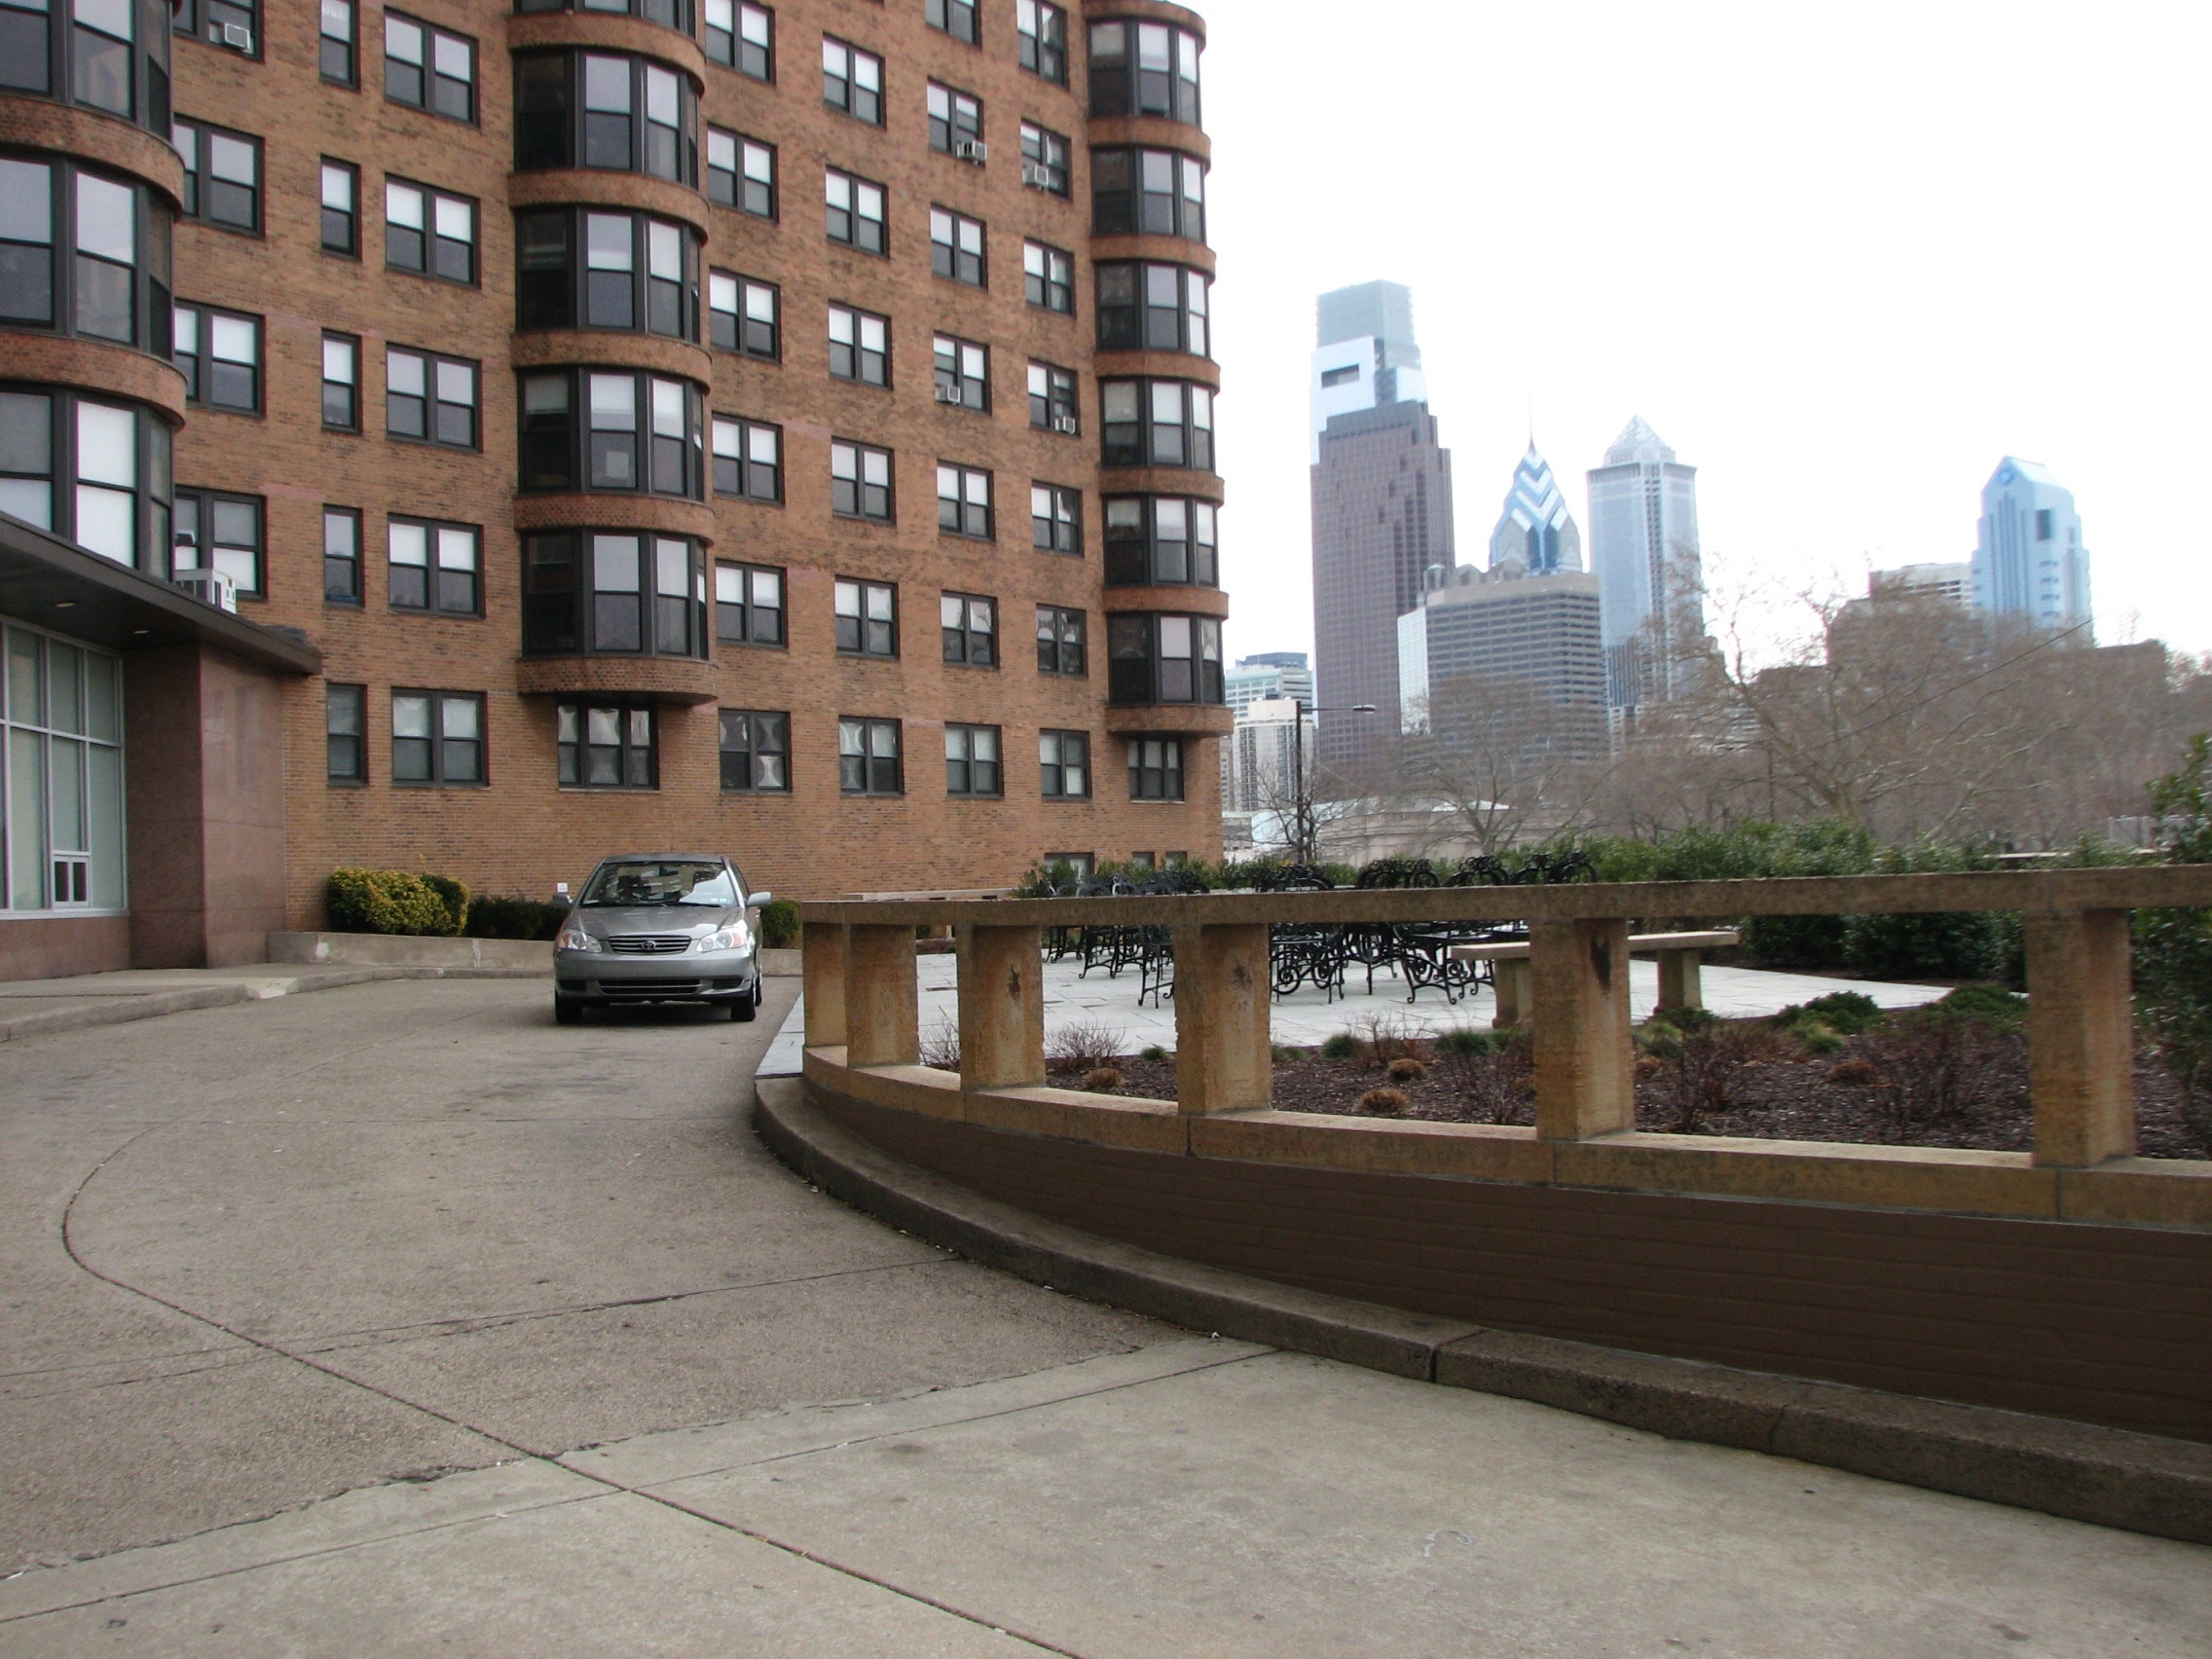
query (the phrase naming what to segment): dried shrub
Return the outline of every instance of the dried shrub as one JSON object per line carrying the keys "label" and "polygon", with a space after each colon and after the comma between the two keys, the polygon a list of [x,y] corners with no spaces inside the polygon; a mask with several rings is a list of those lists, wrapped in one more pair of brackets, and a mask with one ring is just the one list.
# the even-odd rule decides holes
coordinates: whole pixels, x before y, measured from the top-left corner
{"label": "dried shrub", "polygon": [[1862,1058],[1855,1058],[1838,1062],[1826,1072],[1826,1081],[1831,1084],[1855,1087],[1874,1086],[1883,1082],[1881,1073],[1873,1063]]}
{"label": "dried shrub", "polygon": [[1488,1032],[1467,1032],[1459,1035],[1480,1040],[1437,1044],[1437,1060],[1453,1092],[1466,1103],[1471,1121],[1504,1124],[1533,1122],[1533,1043],[1527,1030]]}
{"label": "dried shrub", "polygon": [[1124,1081],[1123,1073],[1113,1066],[1099,1066],[1088,1071],[1083,1080],[1083,1086],[1087,1090],[1104,1092],[1120,1088]]}
{"label": "dried shrub", "polygon": [[1391,1060],[1386,1069],[1386,1074],[1392,1084],[1419,1083],[1428,1077],[1428,1068],[1421,1060],[1408,1055]]}
{"label": "dried shrub", "polygon": [[1649,1078],[1656,1075],[1663,1069],[1665,1062],[1658,1056],[1651,1054],[1645,1054],[1637,1058],[1634,1064],[1635,1076],[1640,1079]]}
{"label": "dried shrub", "polygon": [[1123,1028],[1092,1021],[1076,1021],[1060,1028],[1049,1036],[1046,1048],[1048,1070],[1060,1073],[1088,1072],[1098,1069],[1125,1051],[1125,1032]]}
{"label": "dried shrub", "polygon": [[961,1068],[960,1035],[956,1021],[940,1014],[930,1029],[922,1035],[919,1047],[920,1063],[925,1066],[957,1073]]}
{"label": "dried shrub", "polygon": [[1400,1089],[1389,1088],[1375,1088],[1363,1092],[1358,1099],[1358,1109],[1362,1114],[1379,1116],[1402,1113],[1409,1106],[1409,1097]]}
{"label": "dried shrub", "polygon": [[1714,1021],[1679,1037],[1666,1051],[1654,1051],[1661,1066],[1649,1076],[1652,1099],[1668,1114],[1664,1127],[1674,1132],[1699,1133],[1707,1117],[1735,1109],[1743,1103],[1743,1089],[1755,1068],[1795,1055],[1788,1038],[1769,1025]]}
{"label": "dried shrub", "polygon": [[1882,1030],[1861,1039],[1862,1049],[1884,1078],[1878,1097],[1887,1130],[1901,1136],[1915,1135],[1940,1124],[1954,1122],[1990,1103],[2009,1050],[2022,1040],[1986,1020],[1971,1004],[1952,1009],[1941,1002],[1894,1019]]}
{"label": "dried shrub", "polygon": [[1351,1028],[1359,1044],[1359,1050],[1371,1065],[1383,1068],[1400,1058],[1419,1058],[1422,1046],[1419,1029],[1397,1013],[1373,1013],[1362,1016]]}

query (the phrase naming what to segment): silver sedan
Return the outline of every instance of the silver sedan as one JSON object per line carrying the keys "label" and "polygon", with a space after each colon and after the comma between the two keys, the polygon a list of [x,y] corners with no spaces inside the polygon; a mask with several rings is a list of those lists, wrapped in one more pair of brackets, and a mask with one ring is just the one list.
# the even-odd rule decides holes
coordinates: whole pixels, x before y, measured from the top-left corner
{"label": "silver sedan", "polygon": [[756,926],[752,911],[771,899],[767,892],[748,892],[735,864],[717,854],[641,854],[606,859],[595,869],[554,940],[555,1018],[566,1025],[580,1022],[586,1007],[637,1002],[684,1001],[725,1007],[734,1020],[752,1021],[761,1001]]}

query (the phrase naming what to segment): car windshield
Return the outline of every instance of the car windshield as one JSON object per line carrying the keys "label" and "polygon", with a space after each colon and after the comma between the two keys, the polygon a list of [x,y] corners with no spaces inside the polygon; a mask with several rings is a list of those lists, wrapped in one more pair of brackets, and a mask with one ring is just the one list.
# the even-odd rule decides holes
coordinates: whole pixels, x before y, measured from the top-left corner
{"label": "car windshield", "polygon": [[735,884],[727,867],[717,862],[681,860],[663,861],[639,860],[608,863],[594,873],[579,903],[585,906],[626,907],[675,905],[726,906],[739,902]]}

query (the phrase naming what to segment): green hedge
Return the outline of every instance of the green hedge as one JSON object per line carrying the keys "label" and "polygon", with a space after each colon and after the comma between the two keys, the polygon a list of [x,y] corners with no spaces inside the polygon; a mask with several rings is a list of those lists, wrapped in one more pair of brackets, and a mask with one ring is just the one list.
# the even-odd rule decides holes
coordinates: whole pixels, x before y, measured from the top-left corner
{"label": "green hedge", "polygon": [[469,912],[469,895],[463,884],[445,877],[409,871],[344,868],[333,870],[328,883],[325,907],[333,931],[411,936],[454,936],[461,933]]}
{"label": "green hedge", "polygon": [[565,907],[517,896],[487,896],[475,898],[470,903],[462,931],[467,937],[526,940],[552,940],[568,912]]}
{"label": "green hedge", "polygon": [[759,911],[760,942],[763,947],[774,949],[790,948],[799,943],[800,922],[796,903],[787,900],[773,900]]}

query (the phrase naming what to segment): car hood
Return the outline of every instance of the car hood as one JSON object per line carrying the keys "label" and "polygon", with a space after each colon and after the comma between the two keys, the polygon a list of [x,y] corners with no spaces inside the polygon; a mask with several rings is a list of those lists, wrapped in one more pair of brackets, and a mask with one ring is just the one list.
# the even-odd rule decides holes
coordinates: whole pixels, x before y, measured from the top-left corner
{"label": "car hood", "polygon": [[599,938],[643,934],[685,934],[695,937],[711,933],[745,918],[743,906],[677,904],[615,907],[580,905],[571,912],[571,919],[586,932]]}

